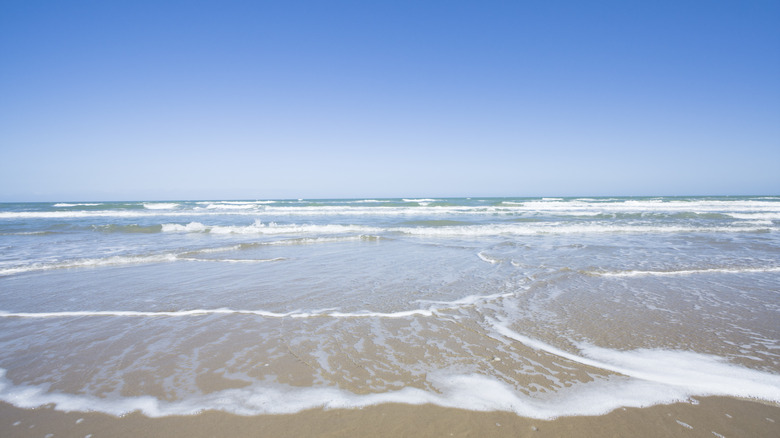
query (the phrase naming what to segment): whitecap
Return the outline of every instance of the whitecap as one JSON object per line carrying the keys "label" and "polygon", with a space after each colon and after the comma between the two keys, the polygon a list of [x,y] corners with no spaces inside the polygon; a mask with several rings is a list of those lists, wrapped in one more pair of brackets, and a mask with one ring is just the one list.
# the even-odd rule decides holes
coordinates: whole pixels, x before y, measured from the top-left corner
{"label": "whitecap", "polygon": [[179,203],[144,203],[143,206],[144,208],[152,210],[167,210],[174,209],[179,207]]}

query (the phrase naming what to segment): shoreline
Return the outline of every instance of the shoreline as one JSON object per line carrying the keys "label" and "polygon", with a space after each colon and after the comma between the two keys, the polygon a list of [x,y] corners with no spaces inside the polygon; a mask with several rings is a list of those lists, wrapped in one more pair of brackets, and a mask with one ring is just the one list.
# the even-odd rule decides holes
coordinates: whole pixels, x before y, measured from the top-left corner
{"label": "shoreline", "polygon": [[154,437],[267,436],[281,437],[306,436],[329,437],[356,436],[395,437],[401,436],[506,437],[545,437],[568,436],[591,437],[620,436],[645,437],[665,436],[712,437],[780,436],[780,406],[755,401],[721,397],[694,398],[694,403],[678,403],[640,408],[620,408],[601,416],[577,416],[546,420],[526,418],[507,412],[480,412],[426,405],[384,404],[357,409],[313,409],[294,414],[246,416],[210,411],[191,416],[175,416],[151,418],[135,412],[119,417],[93,412],[61,412],[47,406],[30,409],[19,408],[7,403],[0,403],[0,434],[5,438],[40,437]]}

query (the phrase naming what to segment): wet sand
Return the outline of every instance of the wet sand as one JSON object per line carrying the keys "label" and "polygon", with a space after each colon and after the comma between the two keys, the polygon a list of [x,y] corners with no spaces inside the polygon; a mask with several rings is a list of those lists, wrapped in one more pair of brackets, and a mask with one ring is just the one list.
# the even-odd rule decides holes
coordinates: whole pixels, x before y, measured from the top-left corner
{"label": "wet sand", "polygon": [[591,437],[780,437],[780,407],[752,401],[721,397],[696,398],[697,403],[681,403],[643,408],[618,409],[606,415],[590,417],[566,417],[548,421],[530,419],[504,412],[476,412],[425,405],[421,406],[387,404],[352,410],[328,410],[316,409],[289,415],[240,416],[218,412],[206,412],[199,415],[150,418],[136,412],[119,418],[99,413],[61,412],[48,407],[33,409],[20,409],[5,403],[0,403],[0,436],[8,438],[21,437],[218,437],[226,436],[256,437],[334,437],[357,436],[396,437],[551,437],[568,436]]}

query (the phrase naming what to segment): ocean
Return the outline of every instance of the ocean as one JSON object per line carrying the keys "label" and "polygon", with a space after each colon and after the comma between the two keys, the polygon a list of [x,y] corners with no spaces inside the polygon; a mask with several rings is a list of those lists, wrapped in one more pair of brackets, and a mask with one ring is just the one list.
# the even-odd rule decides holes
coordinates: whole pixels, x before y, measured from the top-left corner
{"label": "ocean", "polygon": [[428,405],[484,412],[501,411],[532,419],[603,415],[620,408],[697,402],[697,397],[718,396],[753,400],[776,407],[780,400],[780,196],[736,197],[476,198],[24,203],[0,203],[0,400],[21,409],[52,405],[55,410],[123,415],[135,411],[152,418],[217,411],[249,416],[298,413],[310,409],[357,409],[381,404]]}

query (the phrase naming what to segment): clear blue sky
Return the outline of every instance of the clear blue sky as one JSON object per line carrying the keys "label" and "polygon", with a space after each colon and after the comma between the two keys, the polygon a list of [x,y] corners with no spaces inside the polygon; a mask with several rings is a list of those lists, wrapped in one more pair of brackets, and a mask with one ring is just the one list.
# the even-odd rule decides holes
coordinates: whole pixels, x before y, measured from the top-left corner
{"label": "clear blue sky", "polygon": [[780,1],[384,1],[70,1],[5,0],[0,3],[0,201],[328,197],[780,194]]}

